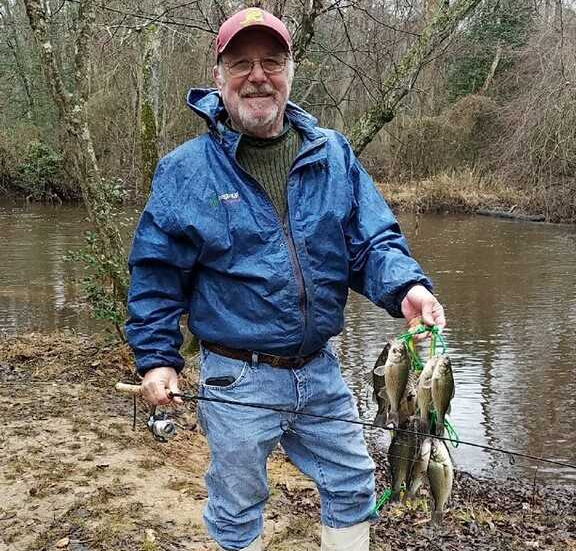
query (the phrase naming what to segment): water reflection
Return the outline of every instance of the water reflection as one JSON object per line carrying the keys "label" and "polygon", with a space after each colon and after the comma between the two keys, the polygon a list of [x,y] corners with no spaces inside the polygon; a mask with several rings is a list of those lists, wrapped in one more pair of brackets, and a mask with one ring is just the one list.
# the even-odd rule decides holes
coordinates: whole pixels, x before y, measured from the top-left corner
{"label": "water reflection", "polygon": [[[576,262],[573,228],[527,224],[477,217],[457,217],[425,216],[417,222],[412,218],[402,217],[404,229],[411,241],[413,252],[433,279],[438,293],[445,305],[450,326],[446,332],[449,353],[453,360],[457,391],[452,407],[452,418],[462,439],[576,464],[575,405],[576,386],[572,370],[576,357],[572,332],[576,319]],[[349,307],[348,325],[337,345],[362,411],[371,419],[375,414],[375,408],[356,370],[363,366],[365,372],[374,363],[385,337],[397,334],[403,330],[360,296],[352,296]],[[532,475],[534,466],[522,459],[513,469],[502,454],[491,454],[479,449],[462,446],[454,452],[459,468],[475,471],[490,469],[490,473]],[[559,467],[539,466],[538,476],[557,482],[576,481],[576,471]]]}
{"label": "water reflection", "polygon": [[64,260],[67,250],[77,250],[83,246],[83,232],[87,227],[85,213],[79,207],[62,207],[58,208],[34,205],[29,207],[12,204],[0,204],[0,234],[2,238],[2,269],[0,273],[0,333],[9,334],[38,329],[44,331],[68,327],[84,331],[102,330],[102,325],[90,319],[85,307],[80,304],[78,283],[83,275],[79,267]]}
{"label": "water reflection", "polygon": [[[451,418],[463,440],[507,448],[576,464],[576,384],[573,370],[576,360],[573,332],[576,325],[576,257],[574,250],[576,233],[573,228],[519,223],[480,217],[401,217],[403,228],[410,240],[414,254],[435,282],[437,292],[445,305],[449,324],[445,335],[453,362],[457,387]],[[76,207],[29,207],[0,204],[0,234],[3,238],[0,278],[0,333],[13,334],[32,329],[50,330],[65,327],[86,331],[101,329],[89,316],[79,300],[78,280],[83,276],[78,266],[63,261],[64,252],[82,247],[85,213]],[[393,319],[363,298],[352,293],[348,306],[345,329],[334,341],[347,377],[357,399],[362,418],[372,420],[376,411],[368,375],[386,339],[403,332],[403,322]],[[533,466],[510,467],[505,457],[462,445],[454,453],[459,468],[492,474],[533,474]],[[554,482],[576,482],[576,472],[558,467],[539,467],[538,476]],[[368,437],[385,447],[388,433],[371,431]]]}

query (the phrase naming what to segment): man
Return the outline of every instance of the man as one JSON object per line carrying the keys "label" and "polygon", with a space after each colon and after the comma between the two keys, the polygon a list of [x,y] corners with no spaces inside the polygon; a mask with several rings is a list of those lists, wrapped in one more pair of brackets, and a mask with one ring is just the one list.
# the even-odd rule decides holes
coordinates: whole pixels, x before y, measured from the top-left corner
{"label": "man", "polygon": [[[187,311],[190,330],[202,340],[199,391],[205,397],[264,404],[281,409],[357,420],[358,414],[328,339],[341,331],[349,286],[397,317],[422,318],[427,324],[445,325],[442,307],[430,292],[431,285],[409,253],[394,217],[341,134],[317,127],[314,119],[288,100],[293,74],[290,34],[280,20],[260,9],[250,8],[235,14],[221,26],[216,43],[217,62],[213,73],[218,90],[190,90],[187,104],[207,122],[209,132],[178,147],[159,162],[150,198],[137,228],[130,257],[131,281],[127,334],[142,375],[143,396],[153,404],[169,403],[168,391],[178,392],[177,375],[183,366],[179,318]],[[262,512],[267,499],[266,460],[279,442],[292,462],[316,482],[321,500],[322,550],[366,551],[374,501],[374,465],[367,452],[361,429],[357,425],[262,409],[204,401],[198,404],[198,415],[210,447],[211,461],[206,478],[208,500],[204,516],[208,531],[223,549],[261,551]]]}

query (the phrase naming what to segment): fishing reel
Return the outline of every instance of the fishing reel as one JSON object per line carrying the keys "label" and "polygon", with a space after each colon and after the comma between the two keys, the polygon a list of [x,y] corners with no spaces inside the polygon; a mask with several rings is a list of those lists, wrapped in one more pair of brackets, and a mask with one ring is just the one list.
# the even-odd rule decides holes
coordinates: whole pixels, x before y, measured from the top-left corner
{"label": "fishing reel", "polygon": [[165,443],[176,435],[176,423],[168,418],[168,413],[164,412],[157,412],[155,407],[147,421],[147,426],[156,440]]}

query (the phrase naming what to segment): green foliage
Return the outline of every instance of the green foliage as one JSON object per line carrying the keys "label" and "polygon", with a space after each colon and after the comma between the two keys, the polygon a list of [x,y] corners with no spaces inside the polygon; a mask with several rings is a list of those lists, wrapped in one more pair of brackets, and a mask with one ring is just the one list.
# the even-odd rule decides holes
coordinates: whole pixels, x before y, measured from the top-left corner
{"label": "green foliage", "polygon": [[125,259],[109,259],[104,255],[96,233],[91,231],[85,233],[86,247],[79,251],[71,251],[67,253],[66,260],[81,263],[87,273],[82,280],[82,286],[86,299],[90,306],[94,318],[111,322],[120,333],[126,315],[124,297],[120,295],[111,274],[115,275],[124,269]]}
{"label": "green foliage", "polygon": [[116,208],[122,205],[126,197],[126,190],[125,185],[121,178],[115,178],[103,179],[101,183],[100,189],[102,201],[101,203],[106,212],[110,216],[114,216]]}
{"label": "green foliage", "polygon": [[125,259],[108,259],[103,253],[96,232],[86,232],[86,247],[79,251],[69,251],[66,256],[66,261],[78,262],[84,266],[86,274],[82,279],[82,287],[92,311],[93,318],[112,322],[118,331],[126,318],[126,312],[124,304],[124,297],[120,297],[111,274],[116,274],[123,269]]}
{"label": "green foliage", "polygon": [[7,195],[22,196],[34,201],[55,201],[60,202],[67,199],[77,199],[79,194],[76,184],[67,174],[65,168],[65,162],[63,154],[48,143],[40,138],[41,130],[33,125],[22,125],[0,131],[0,192]]}
{"label": "green foliage", "polygon": [[425,178],[441,173],[460,169],[464,166],[473,166],[477,160],[482,144],[497,126],[496,106],[493,100],[484,96],[472,95],[460,99],[445,112],[435,117],[398,117],[393,124],[396,137],[389,145],[389,163],[387,167],[388,177],[404,179]]}
{"label": "green foliage", "polygon": [[51,193],[59,187],[58,182],[62,180],[63,156],[41,141],[34,141],[29,143],[23,159],[18,166],[17,171],[20,176],[20,184],[29,195],[34,199],[41,200]]}
{"label": "green foliage", "polygon": [[469,27],[463,34],[463,41],[461,53],[453,58],[449,65],[447,86],[449,99],[453,101],[463,96],[477,92],[485,81],[488,75],[498,47],[502,48],[502,54],[498,68],[499,72],[509,69],[514,61],[514,53],[526,43],[535,14],[534,7],[527,4],[521,0],[505,0],[494,3],[489,2],[479,9]]}
{"label": "green foliage", "polygon": [[[86,245],[82,250],[67,252],[66,260],[80,263],[83,267],[86,274],[82,280],[82,285],[86,299],[91,308],[93,318],[111,322],[115,327],[118,333],[122,335],[122,327],[126,317],[126,294],[129,278],[126,259],[124,255],[111,255],[108,245],[102,242],[102,232],[89,232],[85,233]],[[97,216],[106,226],[113,227],[117,230],[127,227],[132,223],[129,219],[121,219],[118,207],[122,204],[125,197],[125,188],[121,179],[116,178],[108,180],[103,180],[99,188],[99,209]]]}

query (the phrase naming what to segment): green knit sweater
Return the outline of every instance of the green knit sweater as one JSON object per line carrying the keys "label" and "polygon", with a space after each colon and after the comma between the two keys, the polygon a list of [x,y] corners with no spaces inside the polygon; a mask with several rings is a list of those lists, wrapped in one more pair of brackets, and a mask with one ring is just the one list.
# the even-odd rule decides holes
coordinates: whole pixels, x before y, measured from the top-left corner
{"label": "green knit sweater", "polygon": [[298,133],[288,122],[279,136],[267,139],[257,138],[243,134],[236,153],[236,158],[241,167],[257,181],[264,189],[278,212],[281,219],[284,217],[286,209],[286,185],[289,171],[301,145],[301,139]]}

